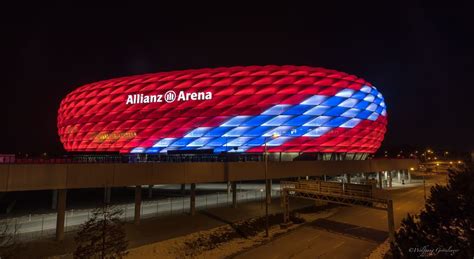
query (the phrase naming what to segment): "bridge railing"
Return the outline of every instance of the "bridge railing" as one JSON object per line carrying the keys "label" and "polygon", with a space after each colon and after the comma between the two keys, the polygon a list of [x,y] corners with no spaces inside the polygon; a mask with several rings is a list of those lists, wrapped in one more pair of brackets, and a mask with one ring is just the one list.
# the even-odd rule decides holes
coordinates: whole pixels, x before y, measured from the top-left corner
{"label": "bridge railing", "polygon": [[378,193],[374,184],[354,184],[350,183],[330,182],[318,180],[301,180],[299,181],[281,181],[280,183],[282,189],[299,189],[312,190],[323,193],[327,193],[344,195],[348,195],[360,197],[374,197],[374,193]]}

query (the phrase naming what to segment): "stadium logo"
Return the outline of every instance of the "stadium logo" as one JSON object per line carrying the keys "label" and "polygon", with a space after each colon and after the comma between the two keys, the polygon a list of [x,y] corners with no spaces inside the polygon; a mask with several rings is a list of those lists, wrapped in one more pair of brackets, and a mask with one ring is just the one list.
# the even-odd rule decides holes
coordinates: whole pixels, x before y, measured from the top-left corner
{"label": "stadium logo", "polygon": [[201,92],[185,93],[184,91],[180,91],[177,95],[174,90],[170,90],[163,94],[152,95],[136,94],[130,94],[127,96],[126,105],[133,104],[137,104],[160,103],[164,102],[168,103],[172,103],[176,101],[197,101],[212,100],[212,92]]}

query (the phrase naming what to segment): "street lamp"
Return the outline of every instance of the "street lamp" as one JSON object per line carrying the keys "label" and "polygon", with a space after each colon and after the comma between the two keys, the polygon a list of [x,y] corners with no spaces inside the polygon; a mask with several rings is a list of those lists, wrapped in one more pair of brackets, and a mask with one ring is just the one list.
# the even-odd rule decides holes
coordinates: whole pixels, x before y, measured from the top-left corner
{"label": "street lamp", "polygon": [[425,173],[421,174],[423,175],[423,179],[424,193],[424,200],[426,203],[426,186],[425,177]]}
{"label": "street lamp", "polygon": [[[269,225],[268,210],[268,206],[270,202],[269,199],[270,199],[269,194],[269,184],[267,176],[268,170],[268,161],[267,142],[267,138],[269,137],[265,137],[264,140],[264,144],[265,164],[265,206],[265,223],[266,237],[270,236],[269,235]],[[275,131],[270,138],[275,139],[279,137],[279,134]]]}

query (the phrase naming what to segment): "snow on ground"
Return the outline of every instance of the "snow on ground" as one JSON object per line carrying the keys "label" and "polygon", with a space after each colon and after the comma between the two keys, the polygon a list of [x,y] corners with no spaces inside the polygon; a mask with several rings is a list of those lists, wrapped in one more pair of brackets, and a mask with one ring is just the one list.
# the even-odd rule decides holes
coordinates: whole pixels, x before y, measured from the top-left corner
{"label": "snow on ground", "polygon": [[[241,252],[253,247],[263,244],[276,237],[294,229],[302,224],[294,224],[285,229],[281,229],[279,225],[272,226],[269,230],[269,238],[265,237],[265,231],[261,231],[257,235],[246,238],[240,237],[241,236],[232,238],[228,241],[222,243],[216,242],[213,248],[188,245],[201,242],[204,240],[212,240],[212,237],[223,236],[235,231],[228,225],[194,233],[171,239],[130,249],[127,258],[201,258],[205,259],[212,258],[224,258]],[[329,208],[329,209],[313,213],[299,213],[299,217],[303,218],[307,222],[315,220],[319,218],[324,218],[334,214],[337,208]]]}

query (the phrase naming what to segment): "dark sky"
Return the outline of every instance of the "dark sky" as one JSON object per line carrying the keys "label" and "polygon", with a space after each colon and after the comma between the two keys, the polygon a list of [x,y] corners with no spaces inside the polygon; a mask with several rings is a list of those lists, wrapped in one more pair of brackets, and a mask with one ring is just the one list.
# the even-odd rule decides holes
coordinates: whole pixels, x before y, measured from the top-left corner
{"label": "dark sky", "polygon": [[359,76],[373,83],[384,95],[388,108],[388,131],[383,145],[388,147],[406,145],[440,147],[474,150],[474,106],[473,75],[474,69],[473,6],[467,2],[438,1],[315,1],[311,6],[293,1],[282,4],[273,1],[261,6],[252,3],[222,1],[221,5],[190,5],[187,0],[176,6],[155,5],[83,7],[75,5],[33,6],[25,4],[4,8],[0,19],[2,28],[1,49],[2,79],[1,92],[2,118],[0,152],[63,152],[56,130],[56,116],[60,101],[68,93],[80,85],[99,80],[134,74],[194,68],[243,65],[285,64],[319,66],[338,70]]}

